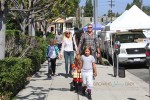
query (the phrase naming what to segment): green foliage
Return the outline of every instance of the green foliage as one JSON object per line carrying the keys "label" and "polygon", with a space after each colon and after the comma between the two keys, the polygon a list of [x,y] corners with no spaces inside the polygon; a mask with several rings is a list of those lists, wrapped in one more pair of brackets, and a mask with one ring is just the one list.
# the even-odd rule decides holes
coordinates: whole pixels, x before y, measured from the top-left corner
{"label": "green foliage", "polygon": [[16,19],[12,18],[11,14],[10,16],[9,14],[6,18],[6,26],[7,30],[19,30],[20,28],[19,23],[18,25]]}
{"label": "green foliage", "polygon": [[42,37],[43,37],[43,32],[41,31],[36,31],[35,34],[35,36]]}
{"label": "green foliage", "polygon": [[20,35],[18,34],[22,32],[19,30],[6,30],[6,40],[8,36],[8,38],[14,36],[18,35]]}
{"label": "green foliage", "polygon": [[39,44],[39,48],[41,51],[42,56],[41,59],[41,63],[43,63],[46,59],[46,50],[47,44],[45,40],[43,39],[45,38],[38,38],[38,42],[40,45]]}
{"label": "green foliage", "polygon": [[47,32],[47,35],[46,36],[48,40],[51,38],[53,38],[54,39],[56,35],[55,34],[51,32]]}
{"label": "green foliage", "polygon": [[41,65],[40,67],[42,56],[42,51],[35,48],[36,49],[31,49],[28,53],[28,55],[26,57],[31,59],[32,63],[32,69],[33,67],[31,74],[32,72],[32,74],[36,72],[40,69]]}
{"label": "green foliage", "polygon": [[19,90],[23,88],[27,82],[27,80],[26,79],[29,74],[29,72],[30,72],[32,68],[31,67],[31,60],[27,58],[22,58],[24,59],[14,57],[10,57],[8,58],[3,59],[5,60],[0,60],[0,87],[1,87],[0,90],[1,97],[1,95],[10,96],[9,98],[10,98],[15,95],[19,92]]}
{"label": "green foliage", "polygon": [[144,6],[142,10],[147,14],[150,15],[150,6]]}
{"label": "green foliage", "polygon": [[92,0],[86,0],[86,3],[84,9],[84,17],[92,17],[93,15],[93,9]]}
{"label": "green foliage", "polygon": [[142,5],[141,0],[132,0],[134,1],[130,4],[127,4],[126,9],[127,10],[128,10],[134,5],[135,5],[141,9],[142,7],[143,12],[147,13],[145,14],[150,14],[150,6],[145,6],[141,7]]}

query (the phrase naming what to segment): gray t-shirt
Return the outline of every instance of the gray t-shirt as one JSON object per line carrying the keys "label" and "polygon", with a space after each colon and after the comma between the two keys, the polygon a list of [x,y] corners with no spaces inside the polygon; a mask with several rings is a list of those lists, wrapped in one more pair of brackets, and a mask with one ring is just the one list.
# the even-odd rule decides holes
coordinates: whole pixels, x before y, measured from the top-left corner
{"label": "gray t-shirt", "polygon": [[58,44],[61,44],[62,42],[62,36],[63,38],[62,34],[57,34],[56,37]]}
{"label": "gray t-shirt", "polygon": [[81,57],[82,63],[83,61],[82,71],[93,71],[93,67],[92,63],[95,62],[95,58],[91,55],[87,56],[83,55]]}

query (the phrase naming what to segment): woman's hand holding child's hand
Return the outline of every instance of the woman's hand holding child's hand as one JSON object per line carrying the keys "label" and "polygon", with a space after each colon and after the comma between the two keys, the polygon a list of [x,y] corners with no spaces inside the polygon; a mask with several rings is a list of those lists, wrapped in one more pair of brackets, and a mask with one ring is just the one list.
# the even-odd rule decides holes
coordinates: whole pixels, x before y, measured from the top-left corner
{"label": "woman's hand holding child's hand", "polygon": [[62,55],[60,53],[58,56],[59,61],[60,60],[62,60]]}

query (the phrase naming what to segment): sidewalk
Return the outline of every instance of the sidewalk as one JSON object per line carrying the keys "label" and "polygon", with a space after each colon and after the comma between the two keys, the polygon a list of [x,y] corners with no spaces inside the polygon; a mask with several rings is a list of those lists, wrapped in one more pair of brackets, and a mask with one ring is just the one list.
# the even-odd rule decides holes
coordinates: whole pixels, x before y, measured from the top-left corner
{"label": "sidewalk", "polygon": [[[92,94],[92,100],[150,100],[150,98],[146,95],[149,95],[149,85],[145,82],[126,71],[126,78],[117,78],[113,77],[113,68],[114,67],[110,66],[97,65],[97,69],[98,75],[95,79],[94,82],[94,86]],[[61,61],[57,61],[57,65],[56,72],[57,76],[52,77],[52,79],[48,79],[46,73],[47,75],[47,62],[45,62],[42,66],[42,67],[38,73],[32,77],[30,82],[26,87],[26,88],[19,92],[17,96],[17,100],[88,100],[87,98],[82,96],[83,95],[79,95],[73,91],[70,91],[70,84],[69,84],[72,80],[72,78],[65,78],[65,71],[64,62],[63,60]]]}

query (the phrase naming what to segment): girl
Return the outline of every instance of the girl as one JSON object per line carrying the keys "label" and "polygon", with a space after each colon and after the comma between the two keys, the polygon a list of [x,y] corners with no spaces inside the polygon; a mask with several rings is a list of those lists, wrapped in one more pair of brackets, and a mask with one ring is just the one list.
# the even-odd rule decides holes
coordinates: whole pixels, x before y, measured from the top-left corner
{"label": "girl", "polygon": [[55,74],[56,66],[56,59],[59,58],[60,58],[59,50],[57,45],[55,45],[55,39],[50,39],[49,42],[49,44],[47,48],[46,55],[46,56],[48,60],[48,76],[49,78],[51,73],[53,76],[57,74]]}
{"label": "girl", "polygon": [[85,91],[87,87],[88,97],[90,100],[91,98],[91,91],[93,87],[93,73],[96,78],[97,74],[96,67],[94,56],[93,58],[92,53],[91,47],[87,46],[86,45],[83,51],[83,55],[81,57],[82,68],[81,66],[82,78],[83,82],[82,89],[82,95],[85,95]]}
{"label": "girl", "polygon": [[81,87],[82,83],[81,70],[81,56],[78,54],[77,53],[74,60],[74,64],[72,64],[72,68],[73,82],[69,85],[71,85],[71,91],[75,89],[77,93],[79,84]]}
{"label": "girl", "polygon": [[[71,65],[73,64],[74,60],[74,54],[73,45],[73,41],[75,44],[75,48],[77,48],[75,41],[72,39],[72,36],[70,31],[66,30],[64,34],[65,34],[63,38],[62,44],[61,55],[61,56],[64,55],[65,63],[66,76],[64,77],[68,78],[69,74],[71,75]],[[69,69],[70,69],[68,73],[68,62],[69,64],[68,60],[70,60]]]}
{"label": "girl", "polygon": [[74,61],[75,67],[80,73],[81,67],[81,56],[78,54],[76,54]]}

